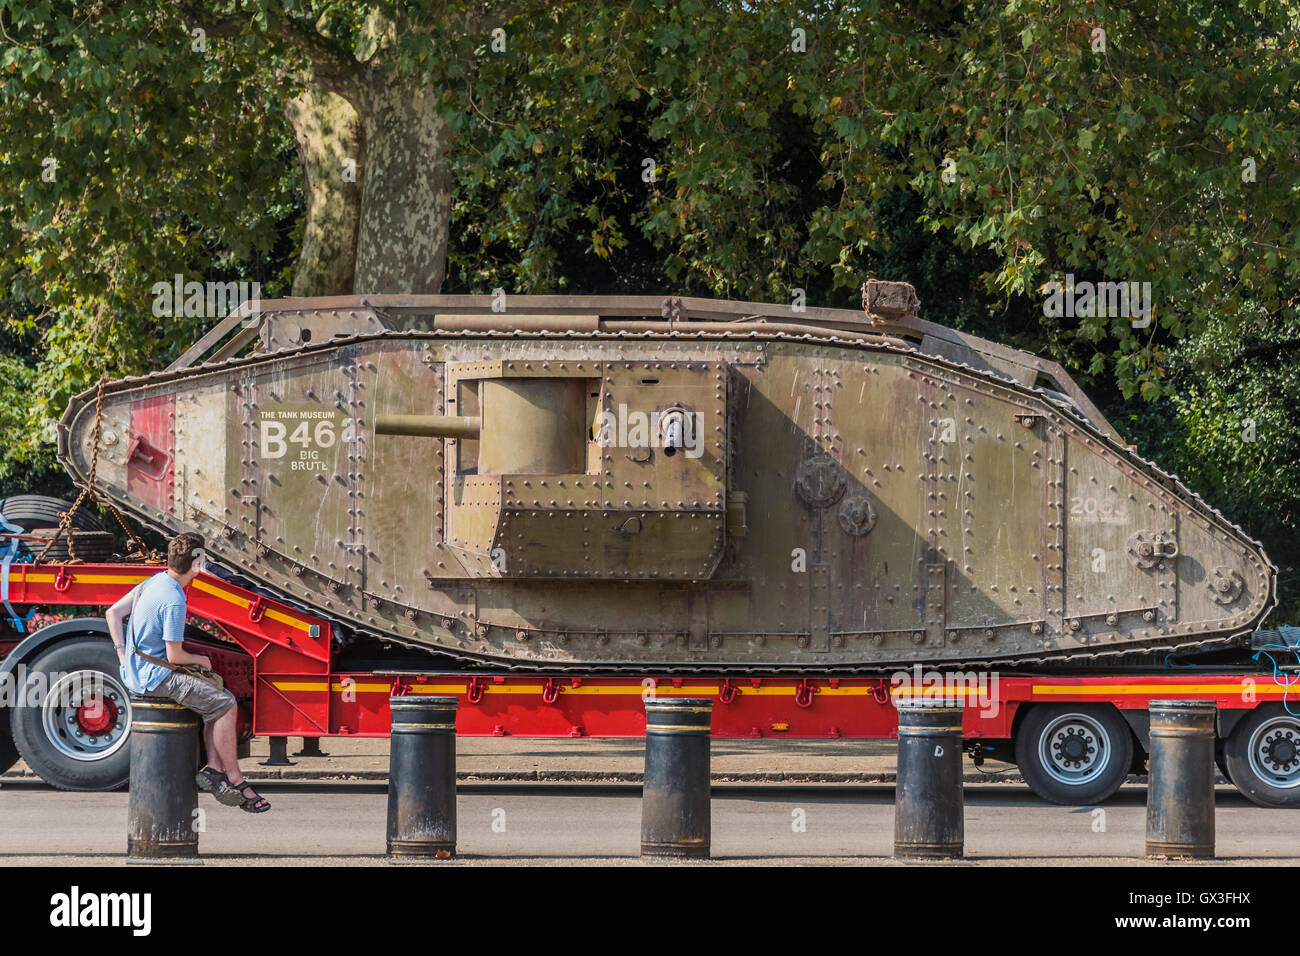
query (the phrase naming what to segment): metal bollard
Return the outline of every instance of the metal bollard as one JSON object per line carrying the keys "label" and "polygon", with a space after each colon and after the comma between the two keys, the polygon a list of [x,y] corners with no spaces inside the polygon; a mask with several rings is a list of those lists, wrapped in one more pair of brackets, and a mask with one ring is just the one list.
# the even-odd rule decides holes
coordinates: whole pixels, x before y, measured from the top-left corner
{"label": "metal bollard", "polygon": [[1147,858],[1187,857],[1192,858],[1213,858],[1215,850],[1214,755],[1216,702],[1196,700],[1154,700],[1149,703],[1150,729],[1150,752],[1147,800],[1146,853]]}
{"label": "metal bollard", "polygon": [[387,814],[387,853],[390,858],[419,859],[448,859],[456,854],[456,819],[455,726],[457,697],[406,696],[389,698],[392,718]]}
{"label": "metal bollard", "polygon": [[127,857],[131,860],[198,857],[198,834],[195,828],[197,801],[196,774],[199,737],[199,721],[196,713],[172,701],[132,696],[131,701],[130,754]]}
{"label": "metal bollard", "polygon": [[711,740],[711,700],[706,698],[651,698],[646,700],[645,764],[642,801],[641,856],[709,857],[711,844],[710,762]]}
{"label": "metal bollard", "polygon": [[895,821],[894,856],[899,859],[961,858],[964,852],[964,811],[962,771],[962,725],[963,707],[946,700],[899,698],[897,704],[899,718]]}

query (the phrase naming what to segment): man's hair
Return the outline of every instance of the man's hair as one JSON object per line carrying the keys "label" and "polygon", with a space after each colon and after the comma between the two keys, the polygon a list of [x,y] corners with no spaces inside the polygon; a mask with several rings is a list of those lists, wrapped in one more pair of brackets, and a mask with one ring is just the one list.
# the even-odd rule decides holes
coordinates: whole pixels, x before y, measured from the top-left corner
{"label": "man's hair", "polygon": [[192,532],[182,532],[171,539],[168,546],[167,563],[168,568],[178,574],[187,574],[191,569],[197,553],[204,548],[205,542],[202,535]]}

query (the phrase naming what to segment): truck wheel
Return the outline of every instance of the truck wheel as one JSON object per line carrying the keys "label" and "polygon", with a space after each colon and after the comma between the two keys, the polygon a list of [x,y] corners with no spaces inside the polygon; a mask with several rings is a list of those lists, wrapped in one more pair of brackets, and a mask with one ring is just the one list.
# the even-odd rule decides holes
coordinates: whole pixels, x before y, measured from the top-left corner
{"label": "truck wheel", "polygon": [[1231,776],[1227,764],[1224,751],[1226,744],[1222,739],[1216,737],[1215,746],[1215,763],[1218,771],[1226,780],[1231,781]]}
{"label": "truck wheel", "polygon": [[9,709],[0,707],[0,774],[6,772],[14,766],[20,758],[13,741],[11,723],[9,717]]}
{"label": "truck wheel", "polygon": [[1089,805],[1102,802],[1114,794],[1126,779],[1133,755],[1132,734],[1126,722],[1112,706],[1095,704],[1035,705],[1021,723],[1016,735],[1016,760],[1022,775],[1035,794],[1053,803],[1069,805]]}
{"label": "truck wheel", "polygon": [[17,749],[32,771],[46,782],[60,789],[84,791],[114,790],[124,786],[130,776],[128,739],[131,720],[129,696],[119,677],[118,660],[108,637],[84,636],[60,642],[30,663],[21,693],[10,712]]}
{"label": "truck wheel", "polygon": [[1224,748],[1227,775],[1239,792],[1258,805],[1271,808],[1300,808],[1300,719],[1288,713],[1281,704],[1269,703],[1257,707],[1237,723]]}

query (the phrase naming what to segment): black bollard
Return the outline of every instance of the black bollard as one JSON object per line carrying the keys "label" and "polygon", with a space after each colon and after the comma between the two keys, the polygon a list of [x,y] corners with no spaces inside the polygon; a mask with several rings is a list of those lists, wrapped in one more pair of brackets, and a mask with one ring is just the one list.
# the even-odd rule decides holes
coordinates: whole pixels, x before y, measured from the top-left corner
{"label": "black bollard", "polygon": [[706,698],[655,698],[646,699],[647,718],[642,806],[641,856],[709,857],[711,843],[710,788],[711,700]]}
{"label": "black bollard", "polygon": [[195,828],[197,802],[196,773],[200,723],[196,713],[172,701],[132,696],[131,700],[130,753],[127,856],[129,860],[198,857],[198,834]]}
{"label": "black bollard", "polygon": [[964,811],[962,769],[962,706],[951,701],[900,697],[897,703],[899,718],[895,821],[894,856],[899,859],[961,858],[964,852]]}
{"label": "black bollard", "polygon": [[1195,700],[1154,700],[1149,703],[1150,729],[1150,752],[1147,802],[1146,856],[1150,858],[1213,858],[1215,850],[1214,753],[1216,702]]}
{"label": "black bollard", "polygon": [[391,729],[387,824],[387,852],[390,858],[417,859],[449,859],[456,853],[456,818],[455,725],[457,702],[456,697],[405,696],[390,698],[392,721]]}

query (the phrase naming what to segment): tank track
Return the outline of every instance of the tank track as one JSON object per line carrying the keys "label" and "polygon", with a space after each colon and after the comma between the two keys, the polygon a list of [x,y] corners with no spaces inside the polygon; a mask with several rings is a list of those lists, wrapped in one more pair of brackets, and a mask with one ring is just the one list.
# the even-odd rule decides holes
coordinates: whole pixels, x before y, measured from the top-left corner
{"label": "tank track", "polygon": [[[886,676],[900,670],[911,670],[917,662],[909,661],[822,665],[765,665],[683,662],[599,662],[514,661],[476,655],[444,647],[434,648],[349,625],[342,625],[352,633],[437,656],[501,671],[546,674],[646,673],[682,676],[752,675],[760,673],[773,676]],[[1059,665],[1107,667],[1124,666],[1164,666],[1164,658],[1168,655],[1238,642],[1250,632],[1226,638],[1220,635],[1197,641],[1145,645],[1136,651],[1132,646],[1111,651],[1073,652],[1001,658],[935,661],[930,667],[943,670],[994,670],[999,668],[1019,670],[1036,665]],[[1242,650],[1249,646],[1241,642]]]}
{"label": "tank track", "polygon": [[[1256,539],[1172,475],[1115,440],[1086,418],[1076,406],[1045,389],[1021,383],[994,370],[982,369],[931,354],[884,335],[877,341],[844,338],[825,328],[812,328],[804,335],[762,330],[761,325],[751,332],[717,331],[584,331],[580,333],[530,330],[509,332],[448,330],[370,332],[333,338],[311,346],[254,353],[188,367],[172,372],[162,371],[120,379],[105,385],[105,394],[243,368],[278,356],[324,352],[364,342],[403,339],[547,340],[580,338],[601,341],[660,341],[792,342],[834,346],[850,350],[875,350],[908,356],[937,366],[988,380],[1017,393],[1049,404],[1096,440],[1128,460],[1159,485],[1228,526],[1244,542],[1257,549],[1273,574],[1271,591],[1255,625],[1259,625],[1276,605],[1276,568]],[[782,675],[879,675],[914,666],[915,661],[876,661],[853,664],[762,665],[697,662],[559,662],[552,660],[512,660],[475,654],[443,646],[430,646],[346,621],[337,626],[347,632],[474,665],[484,665],[510,672],[553,674],[649,672],[677,675],[763,674]],[[1123,658],[1138,655],[1154,657],[1230,643],[1251,634],[1252,628],[1228,633],[1209,633],[1195,640],[1161,641],[1105,649],[936,661],[931,666],[947,670],[1045,665],[1124,664]],[[62,421],[67,425],[82,406],[95,400],[92,388],[73,398]],[[122,502],[122,506],[161,534],[169,531]],[[242,566],[236,572],[259,581],[261,586],[278,595],[278,589]],[[279,598],[294,606],[301,602]]]}

